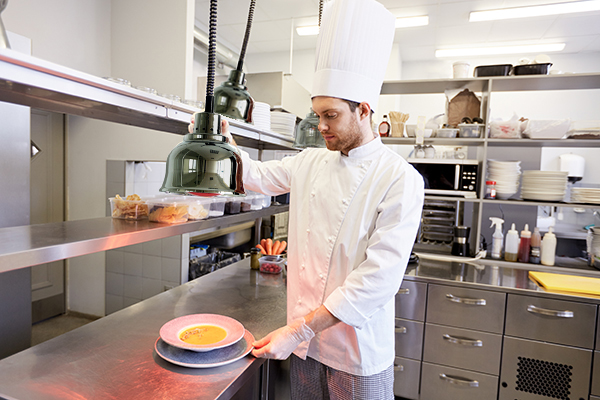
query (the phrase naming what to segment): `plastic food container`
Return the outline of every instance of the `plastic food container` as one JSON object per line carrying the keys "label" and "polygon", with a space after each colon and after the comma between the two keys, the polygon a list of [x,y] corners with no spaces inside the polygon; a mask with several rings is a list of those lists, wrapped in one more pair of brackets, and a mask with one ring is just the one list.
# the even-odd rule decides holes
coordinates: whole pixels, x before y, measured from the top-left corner
{"label": "plastic food container", "polygon": [[188,205],[188,220],[200,220],[208,218],[212,202],[212,198],[205,198],[199,197],[186,200],[186,202]]}
{"label": "plastic food container", "polygon": [[252,198],[251,209],[253,211],[261,210],[263,207],[263,195],[261,194],[257,194]]}
{"label": "plastic food container", "polygon": [[485,124],[458,124],[459,128],[459,137],[464,138],[479,138],[484,130]]}
{"label": "plastic food container", "polygon": [[259,258],[260,267],[260,271],[267,273],[276,274],[281,273],[286,263],[286,259],[281,255],[267,255]]}
{"label": "plastic food container", "polygon": [[271,206],[271,196],[266,195],[262,194],[259,196],[262,196],[262,208],[267,208]]}
{"label": "plastic food container", "polygon": [[513,75],[530,75],[541,74],[545,75],[549,73],[550,68],[552,65],[552,63],[544,63],[540,64],[534,64],[518,65],[513,68]]}
{"label": "plastic food container", "polygon": [[454,138],[457,137],[459,130],[454,128],[438,128],[436,132],[436,137],[450,138]]}
{"label": "plastic food container", "polygon": [[188,221],[188,204],[185,200],[177,201],[180,199],[166,198],[151,200],[147,201],[148,205],[148,218],[150,222],[169,223],[180,223]]}
{"label": "plastic food container", "polygon": [[474,77],[499,76],[508,76],[512,68],[512,64],[502,64],[498,65],[491,65],[477,66],[474,70]]}
{"label": "plastic food container", "polygon": [[224,211],[225,214],[237,214],[241,212],[241,206],[242,198],[228,198],[226,201]]}
{"label": "plastic food container", "polygon": [[213,198],[211,203],[209,213],[209,217],[217,217],[222,216],[224,215],[225,205],[227,201],[227,198],[223,197],[217,197]]}
{"label": "plastic food container", "polygon": [[144,219],[148,217],[148,206],[144,200],[130,200],[114,197],[109,198],[111,209],[111,214],[112,218],[120,219],[133,220],[139,220]]}
{"label": "plastic food container", "polygon": [[247,194],[241,201],[241,212],[248,212],[252,211],[253,203],[256,196],[257,195]]}

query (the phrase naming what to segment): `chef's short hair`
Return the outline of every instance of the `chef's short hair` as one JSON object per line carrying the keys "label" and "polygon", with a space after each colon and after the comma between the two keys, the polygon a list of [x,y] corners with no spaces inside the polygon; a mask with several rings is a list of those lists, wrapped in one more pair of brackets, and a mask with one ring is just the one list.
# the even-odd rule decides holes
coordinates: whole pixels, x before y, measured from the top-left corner
{"label": "chef's short hair", "polygon": [[[341,99],[343,100],[349,105],[350,111],[354,113],[360,104],[360,102],[350,101],[352,100]],[[372,118],[374,112],[372,109],[371,111],[370,117],[372,121]]]}

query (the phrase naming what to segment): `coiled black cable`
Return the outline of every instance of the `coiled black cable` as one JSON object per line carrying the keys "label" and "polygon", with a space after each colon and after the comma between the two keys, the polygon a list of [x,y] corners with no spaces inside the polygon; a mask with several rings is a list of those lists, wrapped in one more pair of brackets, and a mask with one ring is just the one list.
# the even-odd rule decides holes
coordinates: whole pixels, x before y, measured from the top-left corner
{"label": "coiled black cable", "polygon": [[238,71],[242,72],[243,65],[246,53],[247,46],[249,39],[252,23],[255,6],[256,0],[251,0],[250,4],[249,9],[247,24],[245,34],[243,41],[237,68]]}
{"label": "coiled black cable", "polygon": [[210,0],[209,36],[208,62],[207,75],[206,101],[205,112],[212,113],[214,110],[214,86],[216,59],[216,50],[217,28],[217,0]]}
{"label": "coiled black cable", "polygon": [[319,28],[321,24],[322,13],[323,9],[323,0],[320,0],[319,3]]}

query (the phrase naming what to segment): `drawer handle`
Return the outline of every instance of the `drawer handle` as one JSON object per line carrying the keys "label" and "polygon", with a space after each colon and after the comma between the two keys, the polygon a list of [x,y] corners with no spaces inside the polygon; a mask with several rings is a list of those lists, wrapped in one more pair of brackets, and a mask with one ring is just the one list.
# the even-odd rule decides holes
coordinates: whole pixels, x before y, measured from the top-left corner
{"label": "drawer handle", "polygon": [[444,373],[439,374],[440,378],[440,379],[444,380],[452,384],[471,387],[479,387],[479,385],[478,381],[474,380],[470,380],[453,376],[444,374]]}
{"label": "drawer handle", "polygon": [[457,303],[460,303],[468,305],[485,306],[486,304],[486,300],[484,299],[480,299],[463,297],[463,298],[455,296],[451,294],[446,294],[446,298],[450,301]]}
{"label": "drawer handle", "polygon": [[571,311],[565,310],[566,311],[551,310],[538,307],[537,307],[533,305],[528,305],[527,307],[527,311],[533,313],[549,316],[565,318],[573,318],[575,314]]}
{"label": "drawer handle", "polygon": [[399,327],[395,328],[395,333],[403,333],[401,334],[407,333],[407,328],[405,327]]}
{"label": "drawer handle", "polygon": [[394,371],[399,372],[403,372],[404,368],[403,365],[398,364],[394,364]]}
{"label": "drawer handle", "polygon": [[449,343],[468,346],[478,347],[482,347],[483,345],[483,341],[481,340],[475,339],[471,339],[459,337],[455,337],[447,334],[443,334],[443,339],[449,342]]}
{"label": "drawer handle", "polygon": [[401,288],[397,293],[397,294],[406,295],[410,294],[410,290],[407,288]]}

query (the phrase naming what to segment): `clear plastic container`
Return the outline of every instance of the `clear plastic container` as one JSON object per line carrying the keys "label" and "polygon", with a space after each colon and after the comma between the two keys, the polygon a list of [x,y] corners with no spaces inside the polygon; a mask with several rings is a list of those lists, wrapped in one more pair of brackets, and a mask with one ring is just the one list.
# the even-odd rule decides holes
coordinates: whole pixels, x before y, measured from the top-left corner
{"label": "clear plastic container", "polygon": [[457,137],[459,130],[454,128],[438,128],[436,132],[436,137],[450,138],[454,138]]}
{"label": "clear plastic container", "polygon": [[148,216],[148,206],[145,200],[129,200],[118,197],[111,197],[109,199],[111,207],[111,218],[131,220],[137,220],[146,219]]}
{"label": "clear plastic container", "polygon": [[219,217],[224,215],[225,205],[227,201],[227,198],[223,197],[213,197],[212,201],[210,206],[209,217]]}
{"label": "clear plastic container", "polygon": [[271,196],[266,195],[262,194],[261,193],[262,199],[262,208],[267,208],[271,206]]}
{"label": "clear plastic container", "polygon": [[200,197],[195,198],[187,199],[185,201],[188,205],[188,220],[200,220],[208,218],[212,202],[212,198]]}
{"label": "clear plastic container", "polygon": [[226,201],[224,211],[225,214],[237,214],[241,212],[241,206],[242,198],[228,198]]}
{"label": "clear plastic container", "polygon": [[252,198],[251,209],[253,211],[261,210],[263,207],[263,195],[261,194],[257,194]]}
{"label": "clear plastic container", "polygon": [[171,223],[180,223],[188,221],[188,204],[184,199],[169,197],[152,200],[148,200],[148,218],[150,222]]}
{"label": "clear plastic container", "polygon": [[252,211],[252,208],[254,200],[256,196],[256,195],[251,194],[247,194],[241,201],[241,212],[248,212]]}
{"label": "clear plastic container", "polygon": [[259,258],[260,267],[260,271],[266,273],[277,274],[281,273],[286,263],[286,259],[281,255],[267,255]]}
{"label": "clear plastic container", "polygon": [[482,137],[482,133],[484,130],[485,124],[458,124],[459,130],[459,137],[464,138],[477,138]]}

